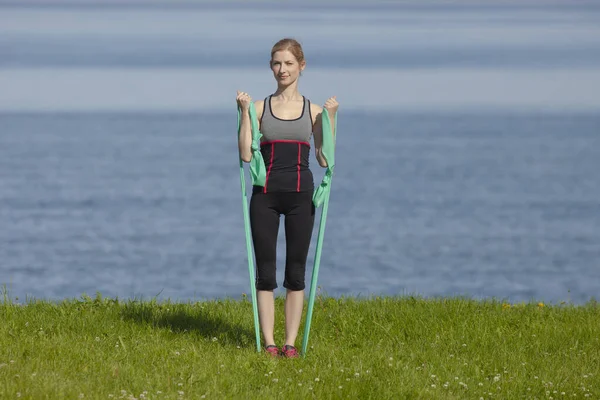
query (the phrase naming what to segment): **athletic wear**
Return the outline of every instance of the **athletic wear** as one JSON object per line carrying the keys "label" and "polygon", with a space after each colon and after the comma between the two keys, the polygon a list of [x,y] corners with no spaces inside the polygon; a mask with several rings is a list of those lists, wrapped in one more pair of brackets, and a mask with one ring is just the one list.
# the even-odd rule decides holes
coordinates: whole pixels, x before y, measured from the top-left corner
{"label": "athletic wear", "polygon": [[309,168],[310,140],[312,133],[312,119],[310,109],[310,101],[303,97],[303,108],[301,114],[298,118],[290,120],[280,119],[273,114],[271,104],[271,95],[265,99],[260,128],[263,138],[261,144],[261,151],[266,167],[266,182],[264,187],[260,189],[264,193],[278,191],[305,191],[314,189],[313,176]]}
{"label": "athletic wear", "polygon": [[278,287],[276,279],[276,248],[281,214],[285,216],[286,258],[284,288],[296,291],[305,289],[305,276],[306,262],[314,224],[315,208],[312,199],[314,190],[313,175],[309,168],[310,140],[312,133],[312,120],[310,110],[310,101],[303,97],[303,106],[301,114],[298,118],[290,120],[281,119],[273,114],[271,104],[271,95],[265,99],[260,128],[264,140],[261,144],[261,151],[267,171],[265,186],[254,186],[250,203],[250,220],[256,260],[256,290],[272,290]]}
{"label": "athletic wear", "polygon": [[284,345],[281,351],[281,356],[285,357],[286,358],[298,358],[299,356],[297,350],[294,346],[288,345]]}
{"label": "athletic wear", "polygon": [[283,287],[296,291],[305,289],[305,267],[314,223],[315,207],[312,201],[312,192],[272,192],[266,193],[258,192],[253,194],[250,201],[250,221],[257,269],[256,286],[257,290],[273,290],[278,287],[276,279],[276,248],[281,214],[285,215],[286,260]]}
{"label": "athletic wear", "polygon": [[274,345],[270,345],[266,347],[265,350],[267,354],[274,358],[278,357],[280,354],[280,350]]}

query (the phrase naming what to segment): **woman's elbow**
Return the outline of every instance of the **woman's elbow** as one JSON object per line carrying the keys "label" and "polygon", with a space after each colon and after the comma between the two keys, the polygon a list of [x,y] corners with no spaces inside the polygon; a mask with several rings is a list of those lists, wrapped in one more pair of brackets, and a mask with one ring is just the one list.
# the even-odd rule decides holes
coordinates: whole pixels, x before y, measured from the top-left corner
{"label": "woman's elbow", "polygon": [[250,152],[243,151],[242,153],[241,151],[240,157],[242,160],[242,161],[247,163],[251,162],[252,158],[252,153]]}

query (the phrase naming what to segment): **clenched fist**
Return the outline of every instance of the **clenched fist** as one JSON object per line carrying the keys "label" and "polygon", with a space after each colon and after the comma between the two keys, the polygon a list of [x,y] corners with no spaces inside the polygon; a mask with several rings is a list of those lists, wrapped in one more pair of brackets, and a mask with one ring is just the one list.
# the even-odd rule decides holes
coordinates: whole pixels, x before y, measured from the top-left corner
{"label": "clenched fist", "polygon": [[324,107],[328,112],[331,115],[335,114],[338,110],[339,104],[336,99],[336,96],[330,97],[332,98],[327,99],[324,105]]}
{"label": "clenched fist", "polygon": [[252,101],[251,97],[245,92],[237,91],[237,95],[236,99],[237,103],[242,109],[242,110],[247,111]]}

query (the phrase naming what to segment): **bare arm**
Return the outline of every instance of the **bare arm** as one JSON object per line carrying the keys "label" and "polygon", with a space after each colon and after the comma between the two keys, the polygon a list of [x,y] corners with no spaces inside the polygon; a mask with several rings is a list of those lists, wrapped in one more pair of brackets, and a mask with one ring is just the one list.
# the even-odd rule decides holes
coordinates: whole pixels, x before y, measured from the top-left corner
{"label": "bare arm", "polygon": [[252,136],[251,131],[251,124],[248,109],[242,109],[241,116],[240,131],[238,139],[238,144],[239,148],[240,156],[243,161],[247,163],[251,161],[252,156],[251,149]]}
{"label": "bare arm", "polygon": [[[252,141],[252,137],[251,124],[248,107],[242,105],[242,109],[240,127],[240,131],[238,141],[239,150],[241,159],[248,164],[252,159],[252,151],[251,147]],[[260,117],[262,114],[262,110],[264,106],[264,100],[254,102],[260,125]],[[248,95],[248,105],[250,100]]]}
{"label": "bare arm", "polygon": [[315,104],[311,104],[311,112],[313,116],[313,133],[315,150],[315,154],[318,164],[323,168],[327,167],[327,163],[322,153],[323,138],[322,125],[322,108]]}
{"label": "bare arm", "polygon": [[[318,162],[321,167],[326,168],[328,165],[327,161],[323,155],[322,151],[323,139],[322,118],[323,108],[317,105],[311,104],[311,112],[314,116],[313,127],[313,131],[315,147],[315,152],[316,158]],[[329,111],[329,116],[331,121],[332,131],[333,138],[335,139],[335,112]]]}

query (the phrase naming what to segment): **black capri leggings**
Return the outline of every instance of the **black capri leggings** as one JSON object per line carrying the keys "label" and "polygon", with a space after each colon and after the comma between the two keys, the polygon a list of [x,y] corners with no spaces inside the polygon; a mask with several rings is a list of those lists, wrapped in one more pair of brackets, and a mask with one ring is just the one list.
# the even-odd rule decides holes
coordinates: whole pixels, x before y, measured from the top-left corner
{"label": "black capri leggings", "polygon": [[272,290],[278,287],[276,279],[276,250],[280,219],[280,215],[285,215],[286,257],[284,287],[294,291],[304,290],[305,286],[305,278],[306,262],[314,223],[315,209],[312,199],[312,191],[298,192],[272,192],[264,193],[254,190],[250,202],[250,220],[255,254],[257,274],[256,281],[256,290]]}

